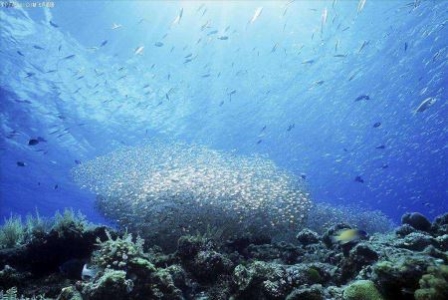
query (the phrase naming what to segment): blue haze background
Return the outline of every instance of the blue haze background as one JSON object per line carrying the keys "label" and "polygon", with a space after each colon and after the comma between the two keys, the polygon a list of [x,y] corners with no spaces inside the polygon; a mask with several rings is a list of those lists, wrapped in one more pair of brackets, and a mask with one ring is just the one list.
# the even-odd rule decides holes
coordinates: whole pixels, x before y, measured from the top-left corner
{"label": "blue haze background", "polygon": [[[111,152],[123,145],[135,145],[154,138],[185,141],[240,154],[264,154],[281,166],[299,175],[305,173],[313,201],[337,204],[355,204],[370,209],[379,209],[396,220],[406,211],[419,211],[433,217],[448,210],[448,112],[447,97],[448,75],[448,1],[396,1],[366,1],[363,10],[357,11],[359,1],[217,1],[209,2],[109,1],[55,1],[55,8],[0,8],[1,130],[0,218],[32,212],[37,208],[45,216],[67,207],[79,209],[93,221],[103,221],[93,205],[95,196],[74,184],[69,172],[77,160],[82,162]],[[413,112],[426,97],[436,97],[436,103],[422,114]],[[28,146],[29,138],[43,137],[46,141],[34,146]],[[255,22],[250,22],[258,7],[264,7]],[[369,95],[370,100],[354,101],[359,95]],[[133,54],[139,46],[145,46],[142,55]],[[362,176],[364,183],[355,182],[355,176]],[[178,23],[174,22],[182,8],[182,17]],[[121,28],[111,30],[113,23],[120,24]],[[26,167],[17,166],[18,161],[26,162]],[[375,122],[382,122],[378,128],[372,127]],[[62,59],[73,54],[77,55],[72,59]]]}

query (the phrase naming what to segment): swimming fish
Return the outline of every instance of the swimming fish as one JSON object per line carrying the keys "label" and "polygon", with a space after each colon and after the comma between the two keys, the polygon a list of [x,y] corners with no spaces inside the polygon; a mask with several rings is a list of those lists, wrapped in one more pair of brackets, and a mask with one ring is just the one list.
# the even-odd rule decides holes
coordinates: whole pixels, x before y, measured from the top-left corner
{"label": "swimming fish", "polygon": [[26,165],[26,163],[22,161],[18,161],[16,162],[17,166],[21,167],[25,167]]}
{"label": "swimming fish", "polygon": [[369,41],[364,41],[361,46],[359,50],[358,51],[359,54],[364,48],[365,47],[371,42]]}
{"label": "swimming fish", "polygon": [[328,13],[328,12],[327,8],[325,8],[322,13],[321,20],[321,25],[320,32],[323,33],[323,29],[327,21]]}
{"label": "swimming fish", "polygon": [[144,46],[140,46],[136,48],[134,52],[134,55],[141,55],[143,54]]}
{"label": "swimming fish", "polygon": [[373,125],[374,128],[377,128],[381,126],[381,122],[375,122]]}
{"label": "swimming fish", "polygon": [[108,42],[108,40],[104,40],[101,44],[100,47],[101,47],[105,46]]}
{"label": "swimming fish", "polygon": [[56,28],[60,27],[59,26],[51,21],[49,21],[49,24],[54,27]]}
{"label": "swimming fish", "polygon": [[357,11],[358,13],[362,11],[366,3],[366,0],[360,0],[358,4]]}
{"label": "swimming fish", "polygon": [[263,9],[263,7],[258,7],[255,11],[253,16],[249,23],[251,23],[251,24],[255,22],[261,14]]}
{"label": "swimming fish", "polygon": [[181,21],[183,13],[183,8],[181,8],[179,13],[172,23],[171,25],[173,25],[177,24]]}
{"label": "swimming fish", "polygon": [[69,55],[61,59],[66,60],[71,59],[77,56],[74,54],[70,55]]}
{"label": "swimming fish", "polygon": [[62,264],[59,268],[60,272],[66,277],[70,279],[78,279],[82,276],[81,275],[85,262],[84,260],[76,259],[70,259]]}
{"label": "swimming fish", "polygon": [[28,143],[28,145],[33,146],[38,144],[39,142],[39,140],[37,139],[30,139]]}
{"label": "swimming fish", "polygon": [[314,59],[310,59],[310,60],[303,61],[302,64],[312,64],[316,61]]}
{"label": "swimming fish", "polygon": [[358,176],[360,175],[356,176],[354,180],[355,182],[364,183],[364,179],[360,176]]}
{"label": "swimming fish", "polygon": [[38,45],[33,45],[33,49],[34,48],[38,50],[44,50],[44,48]]}
{"label": "swimming fish", "polygon": [[359,96],[355,99],[355,103],[356,101],[365,100],[370,100],[370,97],[367,95],[364,94]]}
{"label": "swimming fish", "polygon": [[339,230],[332,235],[331,238],[332,243],[336,244],[337,243],[341,245],[344,245],[352,242],[356,242],[362,239],[366,239],[367,235],[365,231],[357,229],[350,229],[347,228]]}
{"label": "swimming fish", "polygon": [[207,35],[208,36],[213,35],[218,33],[218,30],[214,30],[210,31]]}
{"label": "swimming fish", "polygon": [[157,47],[161,47],[165,44],[161,42],[157,42],[153,45]]}
{"label": "swimming fish", "polygon": [[436,98],[432,97],[428,97],[422,101],[414,112],[414,114],[423,112],[433,105],[437,101]]}
{"label": "swimming fish", "polygon": [[17,51],[17,52],[20,56],[24,56],[24,55],[21,51]]}
{"label": "swimming fish", "polygon": [[113,30],[123,27],[121,26],[123,25],[119,24],[113,23],[112,27],[110,28]]}
{"label": "swimming fish", "polygon": [[384,145],[380,145],[374,148],[378,149],[384,149],[387,147]]}
{"label": "swimming fish", "polygon": [[221,36],[217,38],[220,40],[228,40],[228,36]]}

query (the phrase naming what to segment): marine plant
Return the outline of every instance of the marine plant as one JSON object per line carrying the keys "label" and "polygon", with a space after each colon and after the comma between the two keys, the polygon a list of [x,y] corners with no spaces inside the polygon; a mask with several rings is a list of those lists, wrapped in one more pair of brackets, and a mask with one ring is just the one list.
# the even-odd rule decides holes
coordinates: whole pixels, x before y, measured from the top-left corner
{"label": "marine plant", "polygon": [[41,295],[33,296],[30,298],[22,296],[19,297],[17,294],[18,292],[16,287],[13,287],[5,291],[0,291],[0,299],[3,300],[46,300],[45,296]]}
{"label": "marine plant", "polygon": [[40,237],[49,232],[53,226],[54,220],[49,218],[41,217],[37,209],[36,209],[34,214],[29,214],[26,216],[25,225],[24,223],[25,238],[26,242],[31,242],[35,237]]}
{"label": "marine plant", "polygon": [[60,211],[56,211],[54,218],[54,223],[51,229],[57,232],[62,235],[67,231],[77,231],[81,233],[85,231],[91,224],[87,223],[86,216],[79,211],[76,213],[71,209],[65,208],[61,215]]}
{"label": "marine plant", "polygon": [[20,216],[15,216],[11,215],[7,220],[6,218],[4,224],[0,228],[0,248],[12,248],[18,246],[24,242],[25,234],[24,227]]}

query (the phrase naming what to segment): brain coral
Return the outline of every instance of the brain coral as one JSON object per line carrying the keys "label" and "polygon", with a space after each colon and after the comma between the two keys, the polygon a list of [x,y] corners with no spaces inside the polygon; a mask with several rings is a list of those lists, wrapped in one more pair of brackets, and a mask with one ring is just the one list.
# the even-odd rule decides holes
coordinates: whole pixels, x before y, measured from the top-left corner
{"label": "brain coral", "polygon": [[195,145],[156,142],[149,145],[125,148],[76,166],[73,170],[74,179],[82,187],[88,189],[96,194],[98,207],[102,213],[122,226],[137,232],[147,239],[152,239],[162,244],[171,239],[175,242],[180,235],[189,233],[204,232],[210,228],[219,228],[227,237],[248,232],[274,235],[289,229],[297,229],[304,221],[311,204],[301,178],[279,168],[271,161],[262,156],[238,156],[233,153],[222,152]]}

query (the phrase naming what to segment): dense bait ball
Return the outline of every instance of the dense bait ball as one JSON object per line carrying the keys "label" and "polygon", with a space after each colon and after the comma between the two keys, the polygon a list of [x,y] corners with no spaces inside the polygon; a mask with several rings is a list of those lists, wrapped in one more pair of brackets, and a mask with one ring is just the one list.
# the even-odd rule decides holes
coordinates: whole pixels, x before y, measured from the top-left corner
{"label": "dense bait ball", "polygon": [[272,161],[260,156],[242,156],[209,149],[201,146],[176,143],[156,143],[147,146],[126,148],[76,166],[73,171],[74,178],[79,185],[97,194],[97,203],[100,210],[105,216],[114,220],[120,225],[138,233],[145,238],[162,245],[175,242],[180,235],[199,232],[204,233],[216,228],[226,237],[238,236],[246,233],[275,235],[290,230],[295,230],[304,222],[311,204],[301,178],[278,168]]}

